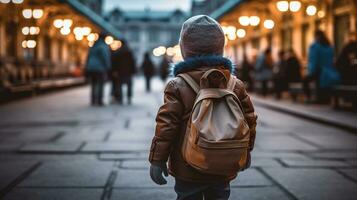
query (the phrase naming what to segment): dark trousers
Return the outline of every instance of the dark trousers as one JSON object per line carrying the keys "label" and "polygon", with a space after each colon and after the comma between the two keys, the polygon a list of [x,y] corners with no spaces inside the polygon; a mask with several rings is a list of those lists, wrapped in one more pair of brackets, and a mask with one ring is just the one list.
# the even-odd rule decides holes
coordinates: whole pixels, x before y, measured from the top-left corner
{"label": "dark trousers", "polygon": [[230,195],[230,186],[229,182],[213,183],[210,184],[190,182],[185,181],[176,179],[175,182],[175,191],[177,194],[177,200],[228,200]]}
{"label": "dark trousers", "polygon": [[149,76],[147,76],[145,77],[146,81],[146,91],[149,92],[151,91],[151,77]]}
{"label": "dark trousers", "polygon": [[91,72],[87,74],[90,80],[91,86],[91,104],[94,105],[102,105],[103,103],[103,99],[105,80],[105,74],[100,72]]}
{"label": "dark trousers", "polygon": [[268,93],[268,82],[266,79],[265,81],[261,81],[262,87],[262,91],[261,91],[263,96],[266,96]]}
{"label": "dark trousers", "polygon": [[121,77],[123,78],[119,78],[118,96],[118,100],[121,104],[123,100],[123,86],[126,85],[127,87],[127,96],[129,105],[131,103],[132,93],[132,87],[133,83],[132,82],[132,78],[130,77]]}

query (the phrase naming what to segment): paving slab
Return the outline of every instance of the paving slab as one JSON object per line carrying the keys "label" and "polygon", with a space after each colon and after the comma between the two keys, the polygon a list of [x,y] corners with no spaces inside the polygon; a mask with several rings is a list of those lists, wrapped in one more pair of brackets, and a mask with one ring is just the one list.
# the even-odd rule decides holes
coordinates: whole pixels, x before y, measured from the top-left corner
{"label": "paving slab", "polygon": [[357,181],[357,169],[342,169],[338,170],[341,171],[343,173],[356,181]]}
{"label": "paving slab", "polygon": [[124,141],[130,142],[134,141],[139,142],[147,142],[147,143],[151,142],[152,139],[154,135],[154,133],[149,134],[145,134],[141,133],[131,130],[127,130],[126,133],[111,133],[108,139],[109,142],[113,142]]}
{"label": "paving slab", "polygon": [[141,189],[143,188],[137,189],[114,189],[112,195],[112,199],[138,200],[142,199],[149,200],[165,200],[176,199],[176,193],[175,193],[173,188],[170,188],[160,189],[160,187],[156,187],[158,188],[148,189]]}
{"label": "paving slab", "polygon": [[1,143],[0,141],[0,152],[7,152],[16,151],[22,147],[24,145],[21,143]]}
{"label": "paving slab", "polygon": [[21,143],[42,142],[49,142],[54,139],[60,135],[60,133],[54,132],[46,132],[42,131],[40,132],[23,132],[13,137],[6,138],[3,140],[4,142],[13,143]]}
{"label": "paving slab", "polygon": [[280,159],[283,163],[290,167],[345,167],[349,166],[349,164],[345,162],[332,160],[326,160],[308,159],[297,159],[287,158],[283,158],[281,159]]}
{"label": "paving slab", "polygon": [[0,191],[2,190],[15,180],[15,179],[19,177],[29,170],[30,168],[35,166],[38,162],[32,161],[22,161],[16,160],[18,161],[2,161],[0,165]]}
{"label": "paving slab", "polygon": [[25,153],[32,153],[30,152],[37,153],[74,153],[79,150],[79,149],[82,144],[82,142],[71,142],[65,143],[61,142],[63,143],[54,143],[34,144],[28,144],[22,147],[19,151]]}
{"label": "paving slab", "polygon": [[315,146],[309,144],[297,139],[290,136],[278,136],[272,137],[262,136],[258,136],[256,140],[256,145],[257,145],[263,150],[281,150],[296,151],[300,150],[309,151],[316,150],[319,149]]}
{"label": "paving slab", "polygon": [[263,167],[261,166],[268,167],[279,167],[283,166],[276,160],[271,158],[253,158],[251,161],[251,167]]}
{"label": "paving slab", "polygon": [[55,141],[58,142],[66,142],[91,141],[103,141],[107,135],[108,133],[101,131],[103,132],[93,133],[83,133],[77,134],[71,133],[67,133],[60,138]]}
{"label": "paving slab", "polygon": [[319,152],[307,154],[310,156],[314,158],[319,158],[336,159],[346,159],[357,158],[357,152],[345,151],[335,151],[331,152]]}
{"label": "paving slab", "polygon": [[158,185],[153,182],[150,177],[149,172],[149,168],[145,170],[121,169],[118,170],[118,174],[115,182],[114,185],[115,188],[166,188],[173,188],[174,184],[174,178],[171,176],[165,178],[168,182],[168,184],[161,186]]}
{"label": "paving slab", "polygon": [[308,157],[304,155],[299,153],[291,152],[272,151],[269,151],[253,150],[251,154],[251,155],[253,159],[258,158],[297,158],[304,159]]}
{"label": "paving slab", "polygon": [[231,188],[231,192],[230,199],[235,200],[287,200],[291,199],[287,197],[279,188],[275,187],[254,187],[250,188]]}
{"label": "paving slab", "polygon": [[280,168],[263,168],[265,172],[269,174],[272,177],[284,187],[298,199],[307,200],[314,200],[318,199],[331,200],[350,200],[355,199],[355,196],[357,188],[357,184],[347,179],[341,175],[334,171],[329,169],[302,169]]}
{"label": "paving slab", "polygon": [[85,146],[80,150],[83,152],[101,153],[104,152],[122,152],[141,151],[147,151],[151,148],[149,143],[135,142],[108,142],[89,142],[85,144]]}
{"label": "paving slab", "polygon": [[129,153],[102,153],[99,155],[99,159],[102,160],[138,160],[143,159],[147,160],[149,155],[149,153],[143,152],[145,153],[137,152],[131,152]]}
{"label": "paving slab", "polygon": [[231,184],[232,187],[249,186],[268,186],[272,185],[272,182],[268,179],[260,172],[256,169],[254,168],[251,168],[239,173],[237,178],[232,181]]}
{"label": "paving slab", "polygon": [[72,160],[74,161],[62,162],[47,162],[42,165],[33,173],[25,180],[18,186],[22,187],[104,187],[105,184],[109,176],[113,166],[112,162],[87,161],[79,160]]}
{"label": "paving slab", "polygon": [[75,199],[80,200],[99,200],[101,197],[103,190],[101,189],[83,189],[85,188],[77,189],[66,189],[60,188],[56,189],[44,188],[15,188],[7,195],[2,199],[7,200],[18,200],[22,199],[45,200],[71,200]]}
{"label": "paving slab", "polygon": [[350,160],[346,160],[347,163],[352,166],[357,166],[357,160],[352,160],[354,159]]}
{"label": "paving slab", "polygon": [[324,149],[352,149],[356,150],[357,148],[357,135],[348,134],[343,136],[338,134],[325,134],[327,135],[321,134],[305,134],[303,135],[301,134],[297,136],[300,137],[310,142],[318,145]]}
{"label": "paving slab", "polygon": [[133,169],[149,169],[150,165],[149,161],[145,160],[131,160],[129,161],[123,161],[120,167],[122,168]]}

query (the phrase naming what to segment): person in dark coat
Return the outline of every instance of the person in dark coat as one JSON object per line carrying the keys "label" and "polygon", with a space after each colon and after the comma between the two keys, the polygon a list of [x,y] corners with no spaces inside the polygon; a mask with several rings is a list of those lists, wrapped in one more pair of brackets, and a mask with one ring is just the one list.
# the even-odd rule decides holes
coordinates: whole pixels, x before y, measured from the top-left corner
{"label": "person in dark coat", "polygon": [[308,61],[308,72],[307,76],[304,80],[303,85],[306,97],[308,98],[308,102],[310,101],[311,95],[309,84],[311,81],[315,81],[316,85],[317,95],[317,103],[329,103],[330,99],[331,92],[330,91],[333,86],[340,83],[340,75],[337,70],[334,66],[333,60],[334,56],[334,50],[324,32],[317,30],[315,33],[315,39],[314,43],[310,46],[309,50]]}
{"label": "person in dark coat", "polygon": [[350,32],[349,35],[348,42],[343,48],[340,54],[337,59],[336,65],[340,72],[342,77],[342,83],[346,85],[357,85],[357,37],[357,33],[355,32]]}
{"label": "person in dark coat", "polygon": [[155,73],[155,69],[154,65],[151,60],[149,51],[148,53],[147,51],[144,56],[144,60],[142,64],[141,68],[143,71],[146,81],[146,91],[149,92],[151,91],[151,79],[154,75]]}
{"label": "person in dark coat", "polygon": [[90,49],[88,55],[86,63],[86,74],[89,79],[91,83],[91,104],[95,106],[103,106],[103,97],[105,81],[108,73],[111,67],[111,53],[108,45],[104,42],[105,34],[102,33],[94,44]]}
{"label": "person in dark coat", "polygon": [[251,76],[251,72],[254,70],[254,66],[250,63],[247,57],[246,53],[244,53],[243,58],[243,60],[241,66],[241,75],[240,77],[242,81],[248,85],[248,89],[250,92],[253,88],[253,81]]}
{"label": "person in dark coat", "polygon": [[286,54],[286,67],[285,72],[286,70],[286,76],[287,82],[288,84],[297,82],[301,82],[301,65],[293,49],[289,49],[287,53]]}
{"label": "person in dark coat", "polygon": [[273,71],[273,75],[274,91],[277,99],[280,99],[281,97],[281,93],[288,88],[287,77],[286,70],[287,66],[285,56],[285,52],[284,50],[280,50],[278,54],[278,60],[274,67]]}
{"label": "person in dark coat", "polygon": [[262,86],[262,95],[265,96],[268,94],[268,84],[269,82],[272,78],[273,74],[272,70],[273,66],[273,62],[271,54],[271,49],[269,46],[258,58],[255,67],[255,77],[257,81],[261,82]]}
{"label": "person in dark coat", "polygon": [[165,83],[169,73],[169,65],[170,65],[167,57],[165,56],[164,56],[160,64],[160,76],[161,80]]}
{"label": "person in dark coat", "polygon": [[127,44],[123,41],[122,46],[119,50],[115,51],[112,55],[112,62],[113,66],[112,71],[112,75],[114,78],[112,90],[113,89],[112,95],[113,93],[114,97],[114,101],[116,101],[120,104],[122,104],[123,100],[123,86],[126,85],[127,87],[127,96],[128,104],[131,104],[132,96],[132,89],[133,83],[132,78],[133,76],[136,72],[135,60],[133,55]]}

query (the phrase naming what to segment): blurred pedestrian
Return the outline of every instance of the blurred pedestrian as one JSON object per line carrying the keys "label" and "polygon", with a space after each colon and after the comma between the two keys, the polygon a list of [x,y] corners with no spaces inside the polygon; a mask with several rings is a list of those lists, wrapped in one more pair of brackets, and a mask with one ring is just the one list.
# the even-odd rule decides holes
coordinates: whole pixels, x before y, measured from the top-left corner
{"label": "blurred pedestrian", "polygon": [[347,43],[343,48],[340,54],[337,59],[336,65],[341,73],[342,83],[348,85],[357,85],[357,37],[357,33],[355,32],[350,32],[348,35],[348,39]]}
{"label": "blurred pedestrian", "polygon": [[334,56],[334,50],[324,32],[317,30],[315,33],[315,40],[309,49],[308,60],[308,72],[303,82],[304,91],[308,101],[306,102],[311,102],[310,82],[314,80],[316,87],[317,100],[316,103],[329,103],[331,94],[330,91],[332,87],[340,82],[340,76],[338,72],[334,66],[333,60]]}
{"label": "blurred pedestrian", "polygon": [[263,96],[266,96],[268,93],[268,87],[269,81],[271,81],[273,75],[272,71],[273,67],[273,62],[271,53],[271,49],[269,46],[257,59],[257,61],[255,65],[255,79],[261,83],[261,92]]}
{"label": "blurred pedestrian", "polygon": [[101,33],[98,39],[90,49],[88,55],[86,65],[86,74],[90,81],[91,85],[91,105],[96,106],[96,105],[100,106],[104,105],[103,101],[104,87],[107,75],[111,67],[111,54],[108,45],[104,42],[105,34]]}
{"label": "blurred pedestrian", "polygon": [[280,99],[281,97],[282,92],[288,89],[287,75],[286,71],[287,65],[285,57],[285,52],[284,50],[280,50],[278,54],[278,60],[274,66],[273,71],[273,77],[274,89],[275,95],[277,99]]}
{"label": "blurred pedestrian", "polygon": [[165,83],[169,73],[169,68],[170,64],[168,60],[167,56],[164,55],[164,56],[160,64],[160,76],[161,80]]}
{"label": "blurred pedestrian", "polygon": [[253,80],[251,74],[254,69],[254,67],[249,61],[245,52],[243,55],[243,60],[241,64],[241,75],[240,77],[243,82],[246,83],[247,87],[249,91],[253,90]]}
{"label": "blurred pedestrian", "polygon": [[133,83],[132,78],[133,76],[136,72],[135,60],[133,55],[130,49],[124,40],[123,42],[122,40],[122,44],[121,48],[116,51],[112,54],[112,63],[113,67],[112,69],[112,73],[114,76],[115,81],[113,81],[113,88],[112,86],[113,91],[112,93],[114,96],[113,100],[118,103],[121,104],[123,103],[123,86],[126,85],[127,93],[127,101],[129,105],[130,105],[132,101],[133,88]]}
{"label": "blurred pedestrian", "polygon": [[[164,102],[158,112],[156,119],[156,130],[150,150],[149,160],[151,164],[150,171],[150,176],[155,183],[162,185],[167,183],[162,174],[168,177],[168,173],[175,177],[175,190],[178,200],[201,200],[205,199],[228,200],[230,193],[230,181],[236,177],[239,170],[247,169],[250,165],[250,152],[253,148],[255,136],[256,118],[253,105],[245,89],[243,82],[232,76],[233,70],[232,62],[228,59],[223,57],[225,38],[224,33],[218,22],[205,15],[199,15],[190,18],[183,24],[180,37],[180,46],[184,61],[174,66],[173,73],[176,77],[167,84],[164,94]],[[229,92],[223,96],[232,94],[241,101],[241,110],[243,114],[236,113],[232,115],[227,114],[240,110],[237,102],[233,99],[214,99],[218,106],[213,109],[228,108],[227,104],[236,102],[234,111],[229,109],[225,112],[215,112],[210,109],[213,104],[207,97],[202,104],[196,104],[199,109],[191,111],[198,91],[198,97],[203,94],[212,96],[221,92]],[[193,134],[193,127],[201,123],[190,126],[195,120],[191,120],[194,116],[191,112],[198,112],[195,117],[206,126],[199,127],[199,131],[215,130],[211,133],[218,137],[219,142],[213,139],[206,139],[200,131],[200,137],[197,136],[197,142],[190,142]],[[241,126],[237,123],[241,120],[232,120],[233,115],[245,117],[248,126]],[[242,128],[223,141],[224,135],[230,132],[232,127],[240,127]],[[246,127],[247,137],[234,137],[235,133],[241,132]],[[187,152],[186,147],[199,144],[197,149]],[[188,162],[188,155],[192,159],[196,158],[197,165]],[[244,145],[237,151],[237,142]],[[211,159],[201,156],[204,150],[205,156],[212,155]],[[200,90],[200,88],[209,88],[213,90]],[[246,151],[242,154],[237,153],[241,150]],[[169,171],[166,163],[169,159]],[[214,149],[217,154],[210,154]],[[213,171],[206,172],[207,168]],[[204,146],[208,149],[203,150]]]}
{"label": "blurred pedestrian", "polygon": [[286,53],[286,67],[285,69],[286,73],[286,77],[288,84],[293,83],[297,83],[301,82],[302,79],[301,74],[301,65],[299,60],[296,55],[296,54],[292,48],[290,48]]}
{"label": "blurred pedestrian", "polygon": [[142,64],[141,68],[143,71],[145,78],[146,87],[146,91],[149,92],[151,91],[151,78],[154,76],[155,72],[155,67],[152,61],[151,62],[150,53],[148,52],[146,52],[144,56],[144,60]]}

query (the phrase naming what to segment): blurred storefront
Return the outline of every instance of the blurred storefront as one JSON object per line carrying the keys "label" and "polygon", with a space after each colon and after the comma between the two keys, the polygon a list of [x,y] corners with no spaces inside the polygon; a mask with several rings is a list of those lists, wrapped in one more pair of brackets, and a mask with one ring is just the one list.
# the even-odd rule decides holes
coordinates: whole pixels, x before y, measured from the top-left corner
{"label": "blurred storefront", "polygon": [[345,42],[345,38],[348,32],[356,30],[357,10],[357,0],[231,0],[210,15],[217,19],[223,25],[227,38],[226,55],[230,57],[237,62],[241,61],[245,51],[249,59],[253,62],[255,55],[270,46],[272,48],[273,56],[276,57],[279,50],[286,50],[293,48],[302,61],[306,61],[308,48],[313,40],[314,31],[319,29],[324,31],[335,46],[336,53],[339,53]]}
{"label": "blurred storefront", "polygon": [[[119,40],[121,36],[119,32],[88,7],[75,0],[0,0],[0,71],[1,79],[0,88],[1,92],[7,91],[14,92],[25,90],[34,90],[39,87],[49,87],[59,85],[60,82],[53,82],[56,80],[71,77],[81,76],[80,70],[82,69],[86,59],[88,49],[94,42],[97,38],[100,32],[108,33],[107,44],[113,44],[117,38]],[[62,83],[70,83],[69,79]]]}

